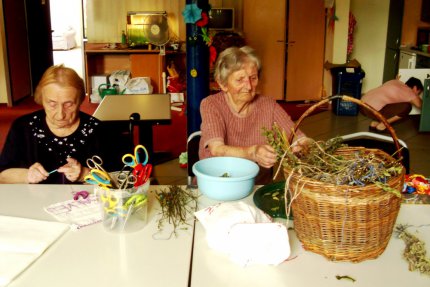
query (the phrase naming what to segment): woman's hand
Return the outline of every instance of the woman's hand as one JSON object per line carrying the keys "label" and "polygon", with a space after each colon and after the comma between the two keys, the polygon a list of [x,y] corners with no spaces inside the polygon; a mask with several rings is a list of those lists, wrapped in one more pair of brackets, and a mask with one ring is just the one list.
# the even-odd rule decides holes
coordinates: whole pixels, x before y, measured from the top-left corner
{"label": "woman's hand", "polygon": [[291,151],[296,154],[300,153],[304,153],[306,154],[309,148],[312,144],[315,141],[311,138],[305,137],[302,137],[295,141],[291,144]]}
{"label": "woman's hand", "polygon": [[46,180],[49,175],[48,173],[40,163],[37,162],[30,166],[27,173],[27,182],[30,183],[38,183],[44,180]]}
{"label": "woman's hand", "polygon": [[83,169],[82,165],[75,159],[73,158],[67,158],[67,164],[59,168],[58,167],[58,172],[63,173],[68,180],[72,182],[78,181],[79,180],[82,173]]}
{"label": "woman's hand", "polygon": [[258,145],[251,147],[255,150],[253,152],[254,154],[254,161],[258,163],[261,166],[265,168],[270,168],[275,164],[277,160],[277,156],[275,150],[269,145]]}

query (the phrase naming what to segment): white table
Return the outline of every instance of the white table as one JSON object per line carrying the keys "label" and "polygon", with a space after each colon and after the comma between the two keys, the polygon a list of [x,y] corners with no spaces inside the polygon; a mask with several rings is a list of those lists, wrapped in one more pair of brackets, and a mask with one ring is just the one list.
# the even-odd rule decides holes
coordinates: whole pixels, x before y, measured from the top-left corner
{"label": "white table", "polygon": [[[294,231],[289,231],[292,252],[291,259],[277,266],[253,265],[242,267],[229,260],[228,256],[209,249],[205,237],[205,230],[201,224],[197,223],[195,229],[195,239],[193,251],[193,261],[191,286],[219,287],[256,286],[269,287],[284,286],[315,286],[324,287],[347,286],[360,287],[385,286],[398,287],[412,286],[416,287],[425,286],[430,286],[430,276],[422,275],[418,272],[408,272],[408,264],[402,257],[402,253],[405,247],[403,240],[392,237],[384,253],[374,260],[368,260],[360,263],[332,262],[319,255],[304,250],[297,238]],[[430,257],[430,205],[402,205],[397,222],[418,225],[427,224],[427,226],[419,228],[418,237],[427,243],[428,257]],[[337,280],[336,275],[347,275],[357,280],[353,283],[347,279]],[[213,204],[210,200],[202,198],[203,206],[207,206]],[[252,195],[244,199],[247,203],[252,204]],[[408,231],[413,232],[418,229],[412,227]]]}
{"label": "white table", "polygon": [[[193,286],[197,287],[226,286],[273,286],[352,286],[356,287],[389,286],[412,286],[417,287],[430,286],[430,277],[408,270],[407,262],[401,257],[405,246],[403,240],[392,238],[383,254],[375,260],[369,260],[358,263],[337,263],[329,261],[322,256],[303,250],[293,231],[289,231],[292,250],[291,259],[277,266],[253,265],[242,267],[234,263],[225,255],[209,249],[205,236],[205,231],[200,223],[196,222],[194,247],[192,241],[193,227],[180,233],[179,237],[168,240],[153,240],[152,235],[157,231],[155,199],[150,197],[149,224],[140,231],[123,235],[113,234],[104,230],[101,224],[86,227],[78,231],[68,231],[14,281],[8,286],[82,286]],[[92,187],[79,185],[0,185],[0,214],[45,220],[56,221],[42,209],[49,204],[70,199],[73,191],[87,190],[92,192]],[[418,225],[428,225],[423,227],[410,227],[409,232],[419,231],[418,236],[427,243],[427,251],[430,245],[430,205],[402,205],[397,222]],[[200,197],[200,208],[214,204],[214,201]],[[353,283],[347,280],[336,280],[335,275],[347,275],[357,280]],[[189,283],[191,255],[193,254],[191,279]],[[243,200],[252,205],[252,195]],[[163,186],[152,186],[152,190]]]}
{"label": "white table", "polygon": [[[151,237],[157,232],[157,214],[156,201],[150,193],[149,202],[149,224],[140,231],[121,235],[108,232],[103,228],[102,224],[97,224],[83,228],[77,231],[69,230],[26,270],[8,286],[10,287],[23,286],[78,286],[82,287],[91,286],[169,286],[187,286],[188,282],[192,247],[192,236],[193,228],[180,232],[178,237],[167,240],[155,240]],[[72,191],[79,191],[83,190],[92,191],[92,187],[84,185],[0,185],[0,214],[5,215],[30,218],[42,220],[55,221],[53,217],[43,210],[45,206],[72,198]]]}

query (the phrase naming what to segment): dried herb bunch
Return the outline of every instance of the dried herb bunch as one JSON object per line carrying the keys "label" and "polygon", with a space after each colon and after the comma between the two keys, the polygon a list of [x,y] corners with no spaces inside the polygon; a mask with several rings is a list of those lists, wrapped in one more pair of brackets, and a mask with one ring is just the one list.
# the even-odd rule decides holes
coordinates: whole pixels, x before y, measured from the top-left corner
{"label": "dried herb bunch", "polygon": [[281,166],[292,168],[297,173],[304,177],[311,178],[326,183],[338,185],[363,186],[370,184],[377,184],[385,190],[393,192],[400,196],[400,192],[385,185],[386,182],[392,177],[398,175],[402,172],[402,166],[398,160],[388,162],[375,156],[375,154],[361,149],[351,156],[346,157],[340,153],[335,153],[339,148],[348,146],[343,143],[342,138],[338,137],[333,138],[326,141],[315,141],[303,148],[298,152],[294,153],[284,131],[275,123],[271,130],[267,129],[263,129],[263,134],[266,138],[268,143],[276,150]]}
{"label": "dried herb bunch", "polygon": [[395,229],[398,238],[402,239],[405,243],[406,246],[404,251],[403,256],[409,263],[409,270],[412,271],[418,270],[422,274],[430,275],[430,259],[426,255],[425,243],[412,234],[407,231],[408,226],[399,224]]}
{"label": "dried herb bunch", "polygon": [[191,189],[185,189],[179,186],[173,185],[167,188],[161,189],[158,191],[156,191],[156,197],[161,207],[161,217],[158,222],[158,230],[162,231],[163,227],[166,222],[173,225],[173,230],[169,237],[170,238],[172,234],[176,236],[176,232],[178,228],[185,225],[189,225],[188,220],[190,215],[192,215],[197,209],[197,200],[198,196],[194,194]]}

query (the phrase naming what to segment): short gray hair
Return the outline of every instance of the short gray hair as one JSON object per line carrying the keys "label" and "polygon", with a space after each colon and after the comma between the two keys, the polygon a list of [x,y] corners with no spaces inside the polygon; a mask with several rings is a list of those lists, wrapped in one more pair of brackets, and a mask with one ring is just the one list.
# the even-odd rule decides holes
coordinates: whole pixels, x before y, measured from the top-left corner
{"label": "short gray hair", "polygon": [[255,64],[259,73],[261,69],[261,62],[259,58],[251,47],[247,46],[240,47],[242,48],[234,47],[230,47],[226,49],[220,53],[215,64],[215,68],[214,75],[215,81],[225,85],[229,76],[233,73],[241,69],[245,63],[250,61]]}

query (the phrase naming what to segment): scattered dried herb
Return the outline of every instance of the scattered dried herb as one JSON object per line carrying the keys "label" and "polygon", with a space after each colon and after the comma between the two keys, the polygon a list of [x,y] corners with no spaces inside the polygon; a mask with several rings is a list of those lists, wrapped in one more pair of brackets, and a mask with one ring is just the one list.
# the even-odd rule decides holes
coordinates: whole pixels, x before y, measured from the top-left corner
{"label": "scattered dried herb", "polygon": [[422,274],[430,275],[430,259],[426,255],[425,243],[419,239],[414,235],[405,230],[410,226],[406,225],[398,224],[395,229],[398,238],[402,239],[405,243],[406,246],[402,256],[408,261],[409,266],[409,270],[412,271],[418,270]]}
{"label": "scattered dried herb", "polygon": [[161,189],[158,191],[156,191],[156,197],[161,207],[161,217],[158,222],[158,230],[162,231],[163,227],[166,222],[173,225],[173,230],[168,239],[173,235],[177,236],[176,232],[178,228],[185,230],[184,225],[189,225],[188,220],[190,215],[192,215],[197,209],[197,200],[198,196],[190,189],[187,188],[185,189],[179,186],[173,185],[167,188]]}
{"label": "scattered dried herb", "polygon": [[346,275],[340,276],[341,275],[336,275],[336,279],[339,280],[346,279],[351,281],[354,282],[357,280],[351,277]]}

